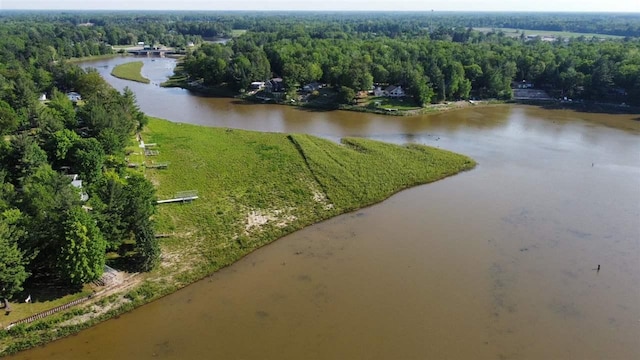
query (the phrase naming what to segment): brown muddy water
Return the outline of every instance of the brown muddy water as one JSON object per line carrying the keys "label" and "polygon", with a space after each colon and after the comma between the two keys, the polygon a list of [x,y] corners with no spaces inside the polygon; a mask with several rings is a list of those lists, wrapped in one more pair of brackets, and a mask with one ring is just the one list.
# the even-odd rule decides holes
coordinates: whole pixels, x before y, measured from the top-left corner
{"label": "brown muddy water", "polygon": [[[230,267],[169,296],[73,336],[17,355],[15,359],[638,359],[640,354],[640,115],[590,114],[523,106],[471,107],[463,110],[419,117],[390,117],[344,112],[313,112],[282,106],[237,104],[234,100],[198,98],[183,90],[127,82],[108,76],[113,65],[131,58],[84,63],[98,68],[115,87],[131,86],[145,113],[175,121],[267,131],[305,132],[334,139],[344,136],[361,136],[397,143],[416,142],[468,154],[480,163],[476,169],[438,182],[406,190],[379,204],[308,227],[255,252]],[[145,59],[143,74],[157,84],[172,72],[173,60]]]}

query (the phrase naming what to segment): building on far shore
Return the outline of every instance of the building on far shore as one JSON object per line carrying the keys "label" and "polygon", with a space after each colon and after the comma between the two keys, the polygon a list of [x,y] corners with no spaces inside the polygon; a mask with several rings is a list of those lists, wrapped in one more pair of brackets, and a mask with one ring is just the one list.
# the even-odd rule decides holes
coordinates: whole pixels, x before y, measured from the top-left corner
{"label": "building on far shore", "polygon": [[259,90],[264,88],[265,86],[265,82],[255,81],[250,84],[249,88],[253,90]]}
{"label": "building on far shore", "polygon": [[280,92],[284,91],[283,79],[281,78],[273,78],[265,83],[265,89],[270,92]]}
{"label": "building on far shore", "polygon": [[79,93],[75,92],[69,92],[66,94],[70,101],[71,100],[73,102],[78,102],[76,101],[82,100],[81,96]]}
{"label": "building on far shore", "polygon": [[378,97],[382,96],[389,97],[403,97],[406,95],[404,89],[399,85],[390,85],[383,89],[379,86],[375,87],[373,91],[374,96],[378,96]]}

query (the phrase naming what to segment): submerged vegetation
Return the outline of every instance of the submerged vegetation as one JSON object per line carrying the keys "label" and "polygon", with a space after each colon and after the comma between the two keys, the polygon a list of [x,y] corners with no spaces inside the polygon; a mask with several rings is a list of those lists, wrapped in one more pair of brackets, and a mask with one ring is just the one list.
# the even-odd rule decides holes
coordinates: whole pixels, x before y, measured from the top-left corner
{"label": "submerged vegetation", "polygon": [[111,75],[121,79],[129,80],[147,84],[151,81],[141,75],[141,70],[143,66],[143,61],[136,61],[122,64],[115,66],[111,73]]}

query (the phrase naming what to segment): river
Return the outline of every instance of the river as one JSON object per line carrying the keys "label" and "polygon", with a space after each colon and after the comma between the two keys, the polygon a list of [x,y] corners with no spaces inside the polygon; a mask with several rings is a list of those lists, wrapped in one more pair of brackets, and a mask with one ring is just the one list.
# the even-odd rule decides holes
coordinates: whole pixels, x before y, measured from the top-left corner
{"label": "river", "polygon": [[438,114],[410,117],[391,117],[348,112],[308,111],[285,106],[237,103],[234,99],[199,98],[182,89],[165,89],[158,86],[172,71],[174,59],[144,59],[143,75],[152,80],[149,86],[109,77],[112,67],[130,57],[83,63],[97,68],[115,88],[131,87],[145,113],[179,122],[267,131],[308,133],[333,139],[345,136],[361,136],[397,143],[416,142],[467,154],[478,161],[478,168],[441,181],[405,190],[379,204],[325,221],[284,237],[203,280],[162,299],[73,336],[17,355],[15,359],[514,359],[640,359],[640,116],[584,113],[514,105],[469,108]]}

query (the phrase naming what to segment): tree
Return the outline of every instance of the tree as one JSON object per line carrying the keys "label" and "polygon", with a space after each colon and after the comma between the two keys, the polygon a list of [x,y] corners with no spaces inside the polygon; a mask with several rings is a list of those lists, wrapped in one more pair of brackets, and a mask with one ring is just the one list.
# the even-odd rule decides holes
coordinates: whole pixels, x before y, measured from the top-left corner
{"label": "tree", "polygon": [[69,129],[73,129],[77,126],[76,113],[72,101],[63,93],[54,88],[51,97],[51,99],[47,105],[49,107],[56,110],[60,115],[61,118],[65,125]]}
{"label": "tree", "polygon": [[80,75],[75,84],[76,90],[85,98],[90,98],[95,96],[99,96],[109,91],[109,86],[101,76],[95,69],[90,69],[90,70]]}
{"label": "tree", "polygon": [[78,189],[72,186],[69,179],[54,170],[47,164],[41,166],[23,181],[22,195],[18,205],[25,217],[23,221],[28,230],[20,244],[21,249],[30,257],[29,269],[32,273],[47,274],[52,274],[56,266],[57,256],[61,242],[60,238],[63,231],[61,227],[63,223],[64,217],[68,210],[80,204],[80,197]]}
{"label": "tree", "polygon": [[77,142],[81,140],[80,136],[73,131],[66,129],[58,131],[45,138],[44,148],[47,153],[50,160],[53,164],[57,164],[59,165],[65,162],[71,150]]}
{"label": "tree", "polygon": [[94,138],[77,140],[71,150],[71,156],[73,167],[78,173],[83,180],[89,184],[96,182],[102,175],[103,167],[105,159],[105,154],[99,142]]}
{"label": "tree", "polygon": [[27,177],[34,173],[40,166],[47,163],[47,155],[39,146],[33,137],[26,134],[20,134],[11,139],[9,150],[5,156],[4,163],[8,170],[13,184],[17,184],[21,182]]}
{"label": "tree", "polygon": [[343,104],[349,104],[352,102],[356,95],[355,91],[351,88],[345,86],[341,86],[338,92],[338,101]]}
{"label": "tree", "polygon": [[136,258],[136,267],[141,271],[148,271],[153,269],[158,263],[160,256],[160,250],[157,239],[155,237],[150,221],[148,220],[137,224],[134,230],[136,244],[135,242]]}
{"label": "tree", "polygon": [[428,85],[427,79],[417,73],[409,78],[409,82],[408,93],[419,106],[423,106],[431,101],[434,96],[434,92],[432,88]]}
{"label": "tree", "polygon": [[105,256],[106,242],[96,225],[94,220],[86,211],[79,207],[73,207],[67,213],[63,225],[64,233],[57,262],[57,267],[60,278],[70,285],[78,287],[85,283],[98,279],[103,273],[105,262]]}
{"label": "tree", "polygon": [[6,101],[0,100],[0,135],[8,134],[16,130],[19,124],[19,120],[18,116],[14,110]]}
{"label": "tree", "polygon": [[116,251],[127,237],[130,228],[125,219],[125,215],[128,204],[125,188],[125,180],[115,172],[109,171],[93,186],[95,196],[90,199],[92,206],[97,214],[98,225],[105,238],[109,249]]}
{"label": "tree", "polygon": [[22,290],[22,285],[29,275],[25,268],[25,263],[22,252],[18,248],[17,243],[12,236],[10,229],[4,218],[4,214],[0,214],[0,290],[3,297],[11,298]]}
{"label": "tree", "polygon": [[134,235],[136,243],[135,247],[137,255],[137,259],[136,263],[141,271],[150,271],[157,263],[159,258],[160,252],[159,246],[155,237],[150,217],[154,214],[156,202],[155,189],[151,183],[140,174],[134,173],[129,176],[125,189],[128,199],[128,203],[125,210],[125,218],[129,225]]}
{"label": "tree", "polygon": [[128,176],[124,190],[127,197],[127,203],[124,215],[126,220],[130,225],[130,230],[133,231],[141,224],[146,223],[155,212],[156,200],[154,185],[142,175],[138,173],[133,173],[128,175]]}

